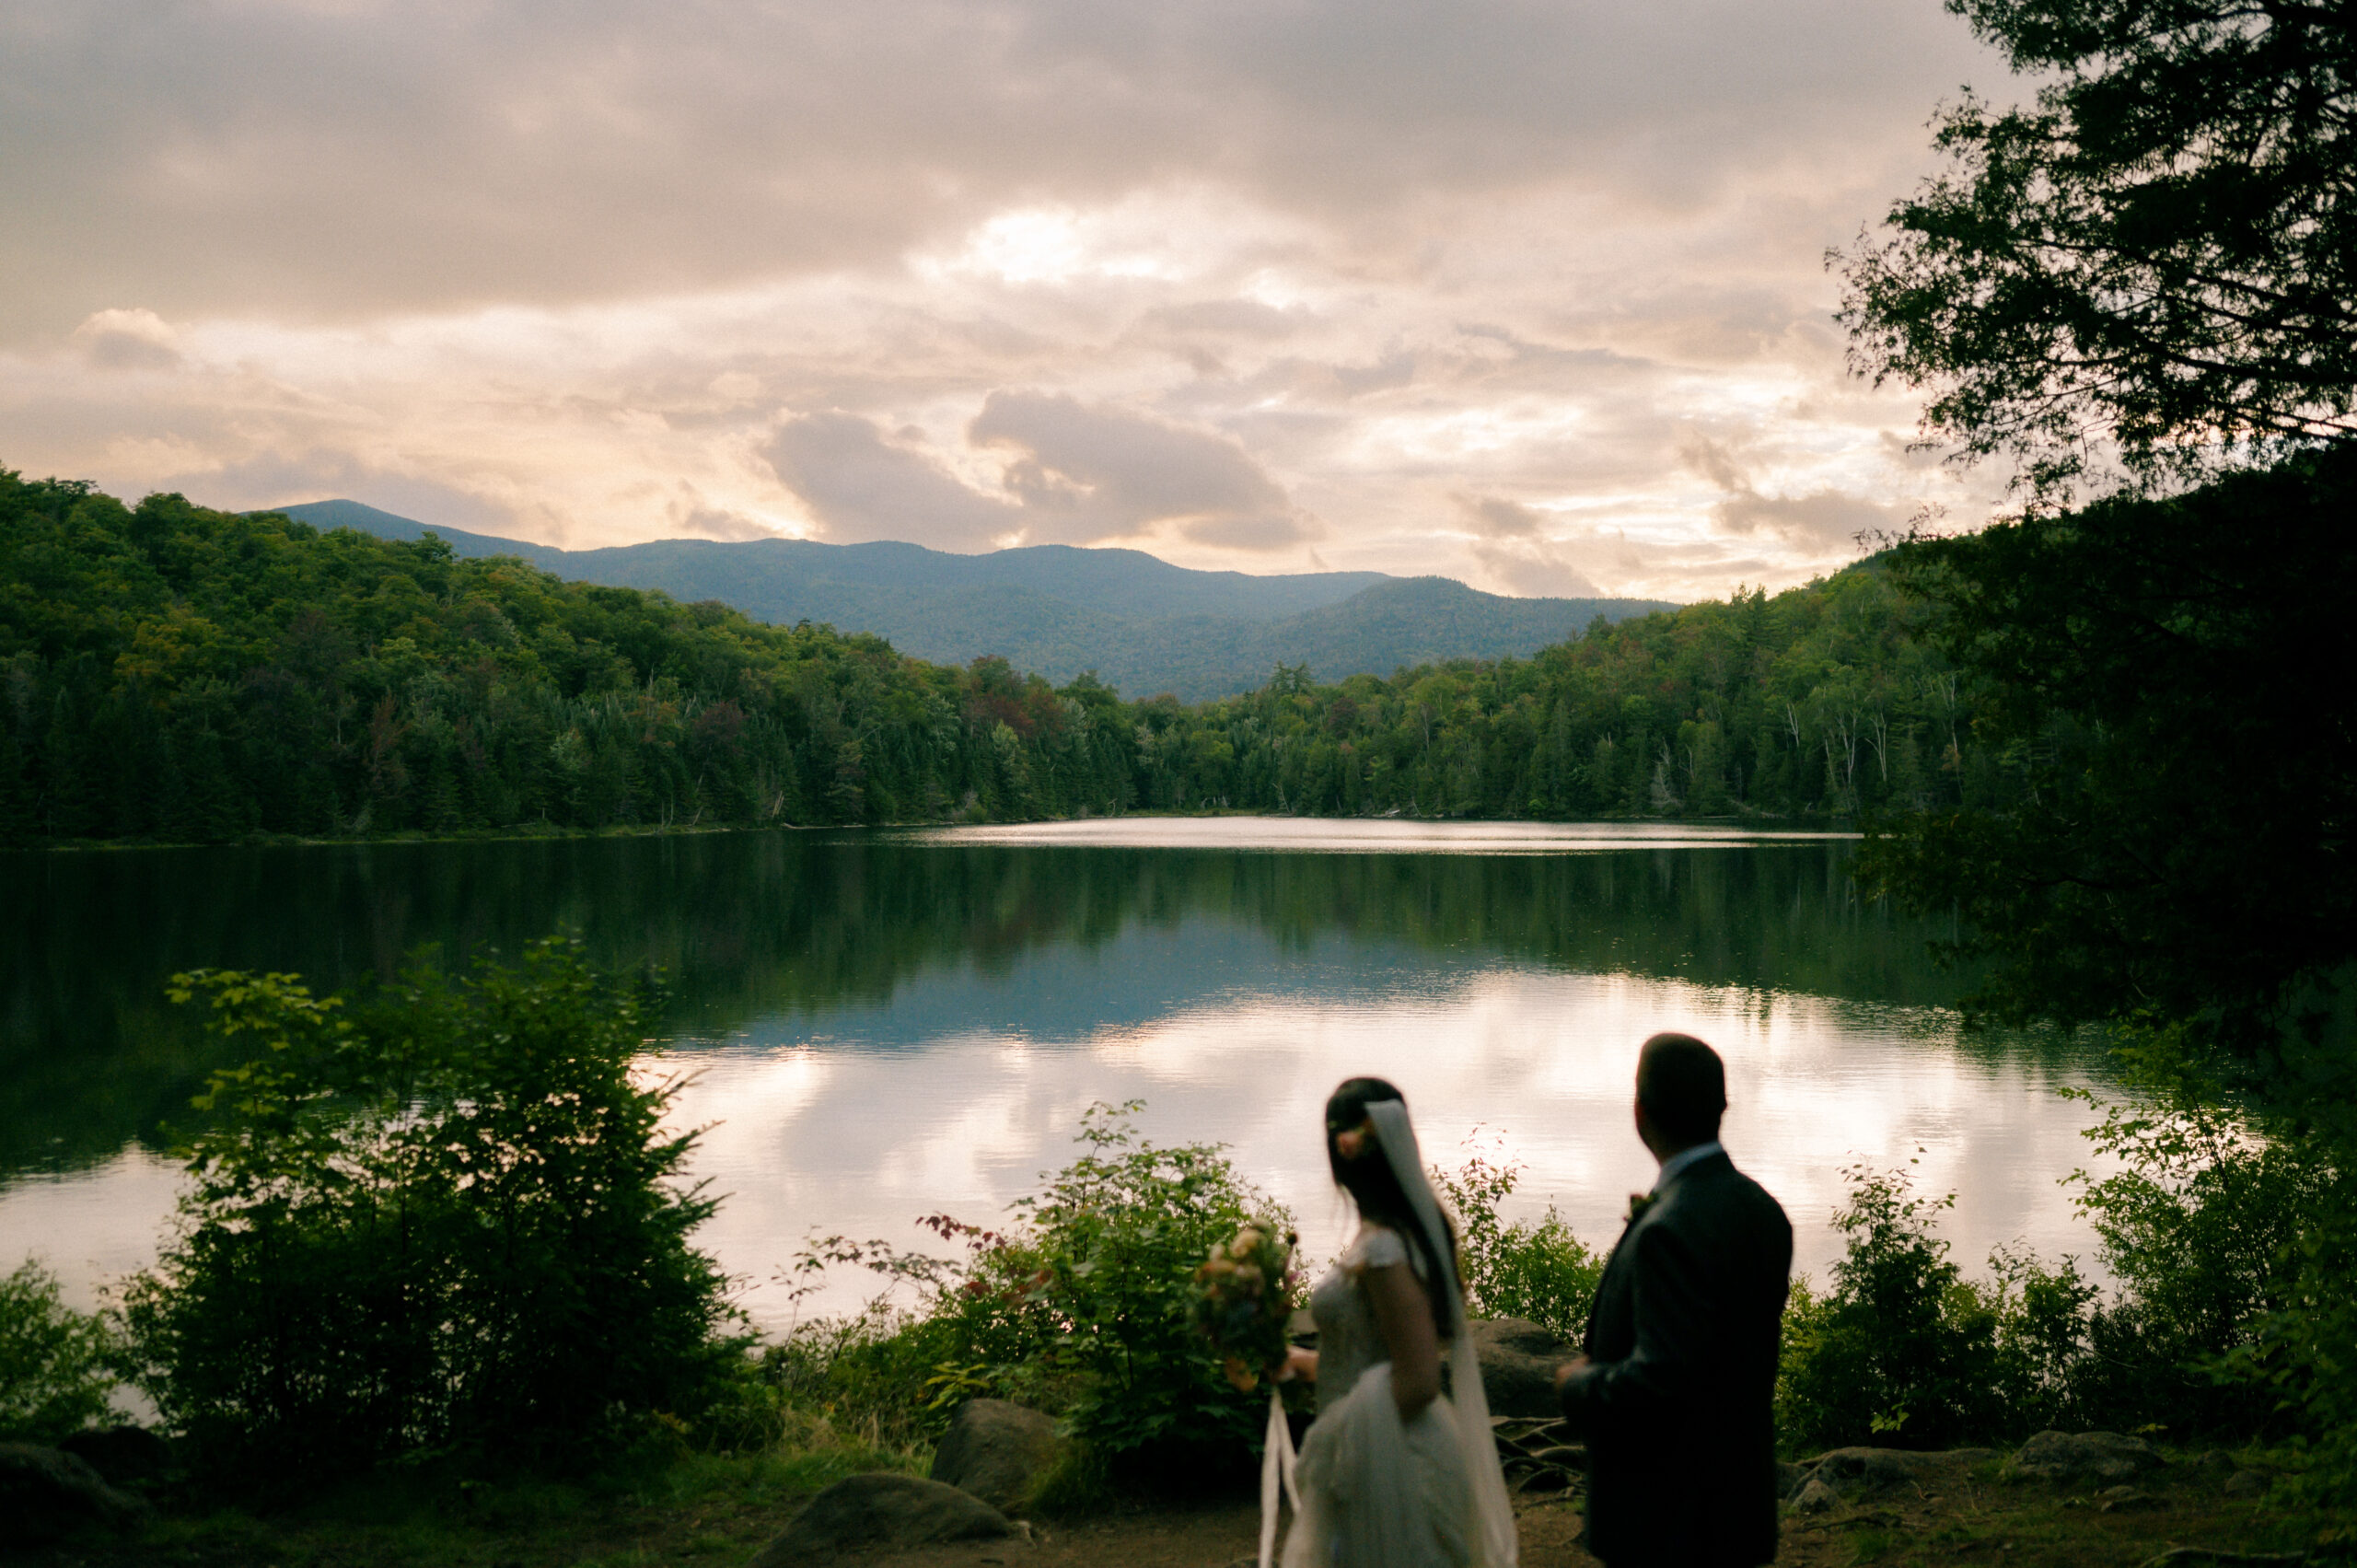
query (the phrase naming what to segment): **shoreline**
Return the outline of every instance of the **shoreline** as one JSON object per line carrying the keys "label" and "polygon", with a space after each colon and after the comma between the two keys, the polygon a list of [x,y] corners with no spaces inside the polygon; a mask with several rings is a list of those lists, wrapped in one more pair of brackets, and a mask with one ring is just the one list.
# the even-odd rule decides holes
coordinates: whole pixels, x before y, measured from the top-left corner
{"label": "shoreline", "polygon": [[799,823],[617,826],[593,829],[523,826],[473,831],[321,835],[255,831],[231,840],[67,840],[0,846],[0,854],[73,854],[165,851],[538,842],[708,836],[774,832],[853,833],[937,829],[1014,828],[1131,819],[1165,820],[1237,819],[1335,822],[1621,827],[1645,825],[1801,829],[1864,837],[1854,819],[1759,815],[1574,817],[1571,818],[1411,816],[1399,812],[1336,816],[1221,807],[1205,810],[1142,809],[1125,812],[982,820],[943,819],[841,824]]}

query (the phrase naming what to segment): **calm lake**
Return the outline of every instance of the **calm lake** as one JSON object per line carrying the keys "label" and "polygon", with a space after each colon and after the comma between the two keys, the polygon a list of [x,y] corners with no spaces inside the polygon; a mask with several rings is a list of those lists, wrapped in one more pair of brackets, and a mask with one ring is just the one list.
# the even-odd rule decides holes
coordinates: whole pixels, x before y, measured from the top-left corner
{"label": "calm lake", "polygon": [[[1849,840],[1678,827],[1129,819],[1016,828],[0,855],[0,1270],[38,1254],[83,1300],[152,1256],[178,1188],[166,1130],[226,1051],[161,995],[169,973],[200,965],[294,971],[329,991],[432,944],[451,958],[567,929],[612,965],[660,964],[676,997],[648,1065],[691,1072],[678,1114],[708,1129],[696,1167],[728,1201],[704,1237],[772,1326],[796,1309],[772,1277],[813,1229],[920,1245],[920,1214],[989,1220],[1070,1156],[1080,1114],[1094,1101],[1144,1100],[1137,1125],[1155,1141],[1225,1141],[1246,1171],[1295,1209],[1312,1253],[1336,1248],[1344,1216],[1323,1173],[1318,1111],[1339,1078],[1376,1072],[1405,1087],[1432,1162],[1452,1167],[1476,1149],[1527,1167],[1510,1213],[1558,1206],[1585,1239],[1608,1245],[1629,1194],[1653,1179],[1628,1112],[1635,1046],[1652,1029],[1683,1028],[1716,1043],[1730,1063],[1729,1148],[1792,1212],[1803,1269],[1819,1272],[1840,1249],[1829,1224],[1850,1163],[1915,1166],[1926,1191],[1960,1194],[1945,1229],[1969,1267],[2002,1242],[2086,1256],[2093,1243],[2058,1180],[2088,1160],[2089,1108],[2055,1091],[2103,1083],[2100,1065],[2051,1040],[1961,1035],[1950,1007],[1958,983],[1924,958],[1925,930],[1859,903],[1848,882]],[[863,1282],[843,1278],[816,1307],[855,1305]]]}

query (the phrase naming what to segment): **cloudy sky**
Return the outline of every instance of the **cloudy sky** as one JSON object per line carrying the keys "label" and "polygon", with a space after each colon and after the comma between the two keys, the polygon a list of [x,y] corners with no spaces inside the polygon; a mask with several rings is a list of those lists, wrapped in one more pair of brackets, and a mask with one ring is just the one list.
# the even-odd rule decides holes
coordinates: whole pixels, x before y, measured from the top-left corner
{"label": "cloudy sky", "polygon": [[1853,535],[1941,505],[1953,523],[1984,516],[2003,478],[1910,452],[1916,398],[1847,378],[1824,258],[1932,168],[1924,122],[1962,84],[2010,97],[2003,68],[1932,0],[8,0],[0,34],[0,466],[239,508],[345,495],[432,522],[575,547],[673,535],[908,540],[959,552],[1035,542],[1134,545],[1192,566],[1443,572],[1499,592],[1711,597],[1746,581],[1783,587],[1854,557]]}

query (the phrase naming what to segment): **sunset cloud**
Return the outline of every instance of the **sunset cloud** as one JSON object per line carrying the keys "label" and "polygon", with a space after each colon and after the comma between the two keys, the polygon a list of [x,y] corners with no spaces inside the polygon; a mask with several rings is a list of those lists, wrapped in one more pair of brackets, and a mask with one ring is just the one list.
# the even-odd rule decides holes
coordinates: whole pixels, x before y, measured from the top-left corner
{"label": "sunset cloud", "polygon": [[1697,594],[1805,577],[1853,556],[1852,536],[1934,503],[1969,518],[1996,484],[1907,453],[1914,401],[1846,379],[1822,259],[1925,171],[1924,117],[1961,83],[2008,85],[1937,0],[1608,4],[1022,0],[984,7],[937,0],[487,6],[427,0],[21,0],[0,12],[0,465],[246,506],[344,494],[451,526],[574,544],[773,532],[984,550],[1009,540],[1133,543],[1190,564],[1448,572],[1501,591]]}

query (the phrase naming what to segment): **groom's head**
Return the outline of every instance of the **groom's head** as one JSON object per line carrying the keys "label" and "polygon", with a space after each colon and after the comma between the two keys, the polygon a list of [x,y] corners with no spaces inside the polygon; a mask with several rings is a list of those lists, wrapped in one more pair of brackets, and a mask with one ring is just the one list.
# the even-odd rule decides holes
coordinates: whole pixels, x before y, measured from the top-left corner
{"label": "groom's head", "polygon": [[1641,1049],[1635,1085],[1639,1135],[1658,1157],[1715,1139],[1726,1103],[1724,1067],[1719,1055],[1704,1042],[1685,1033],[1665,1032],[1649,1037]]}

